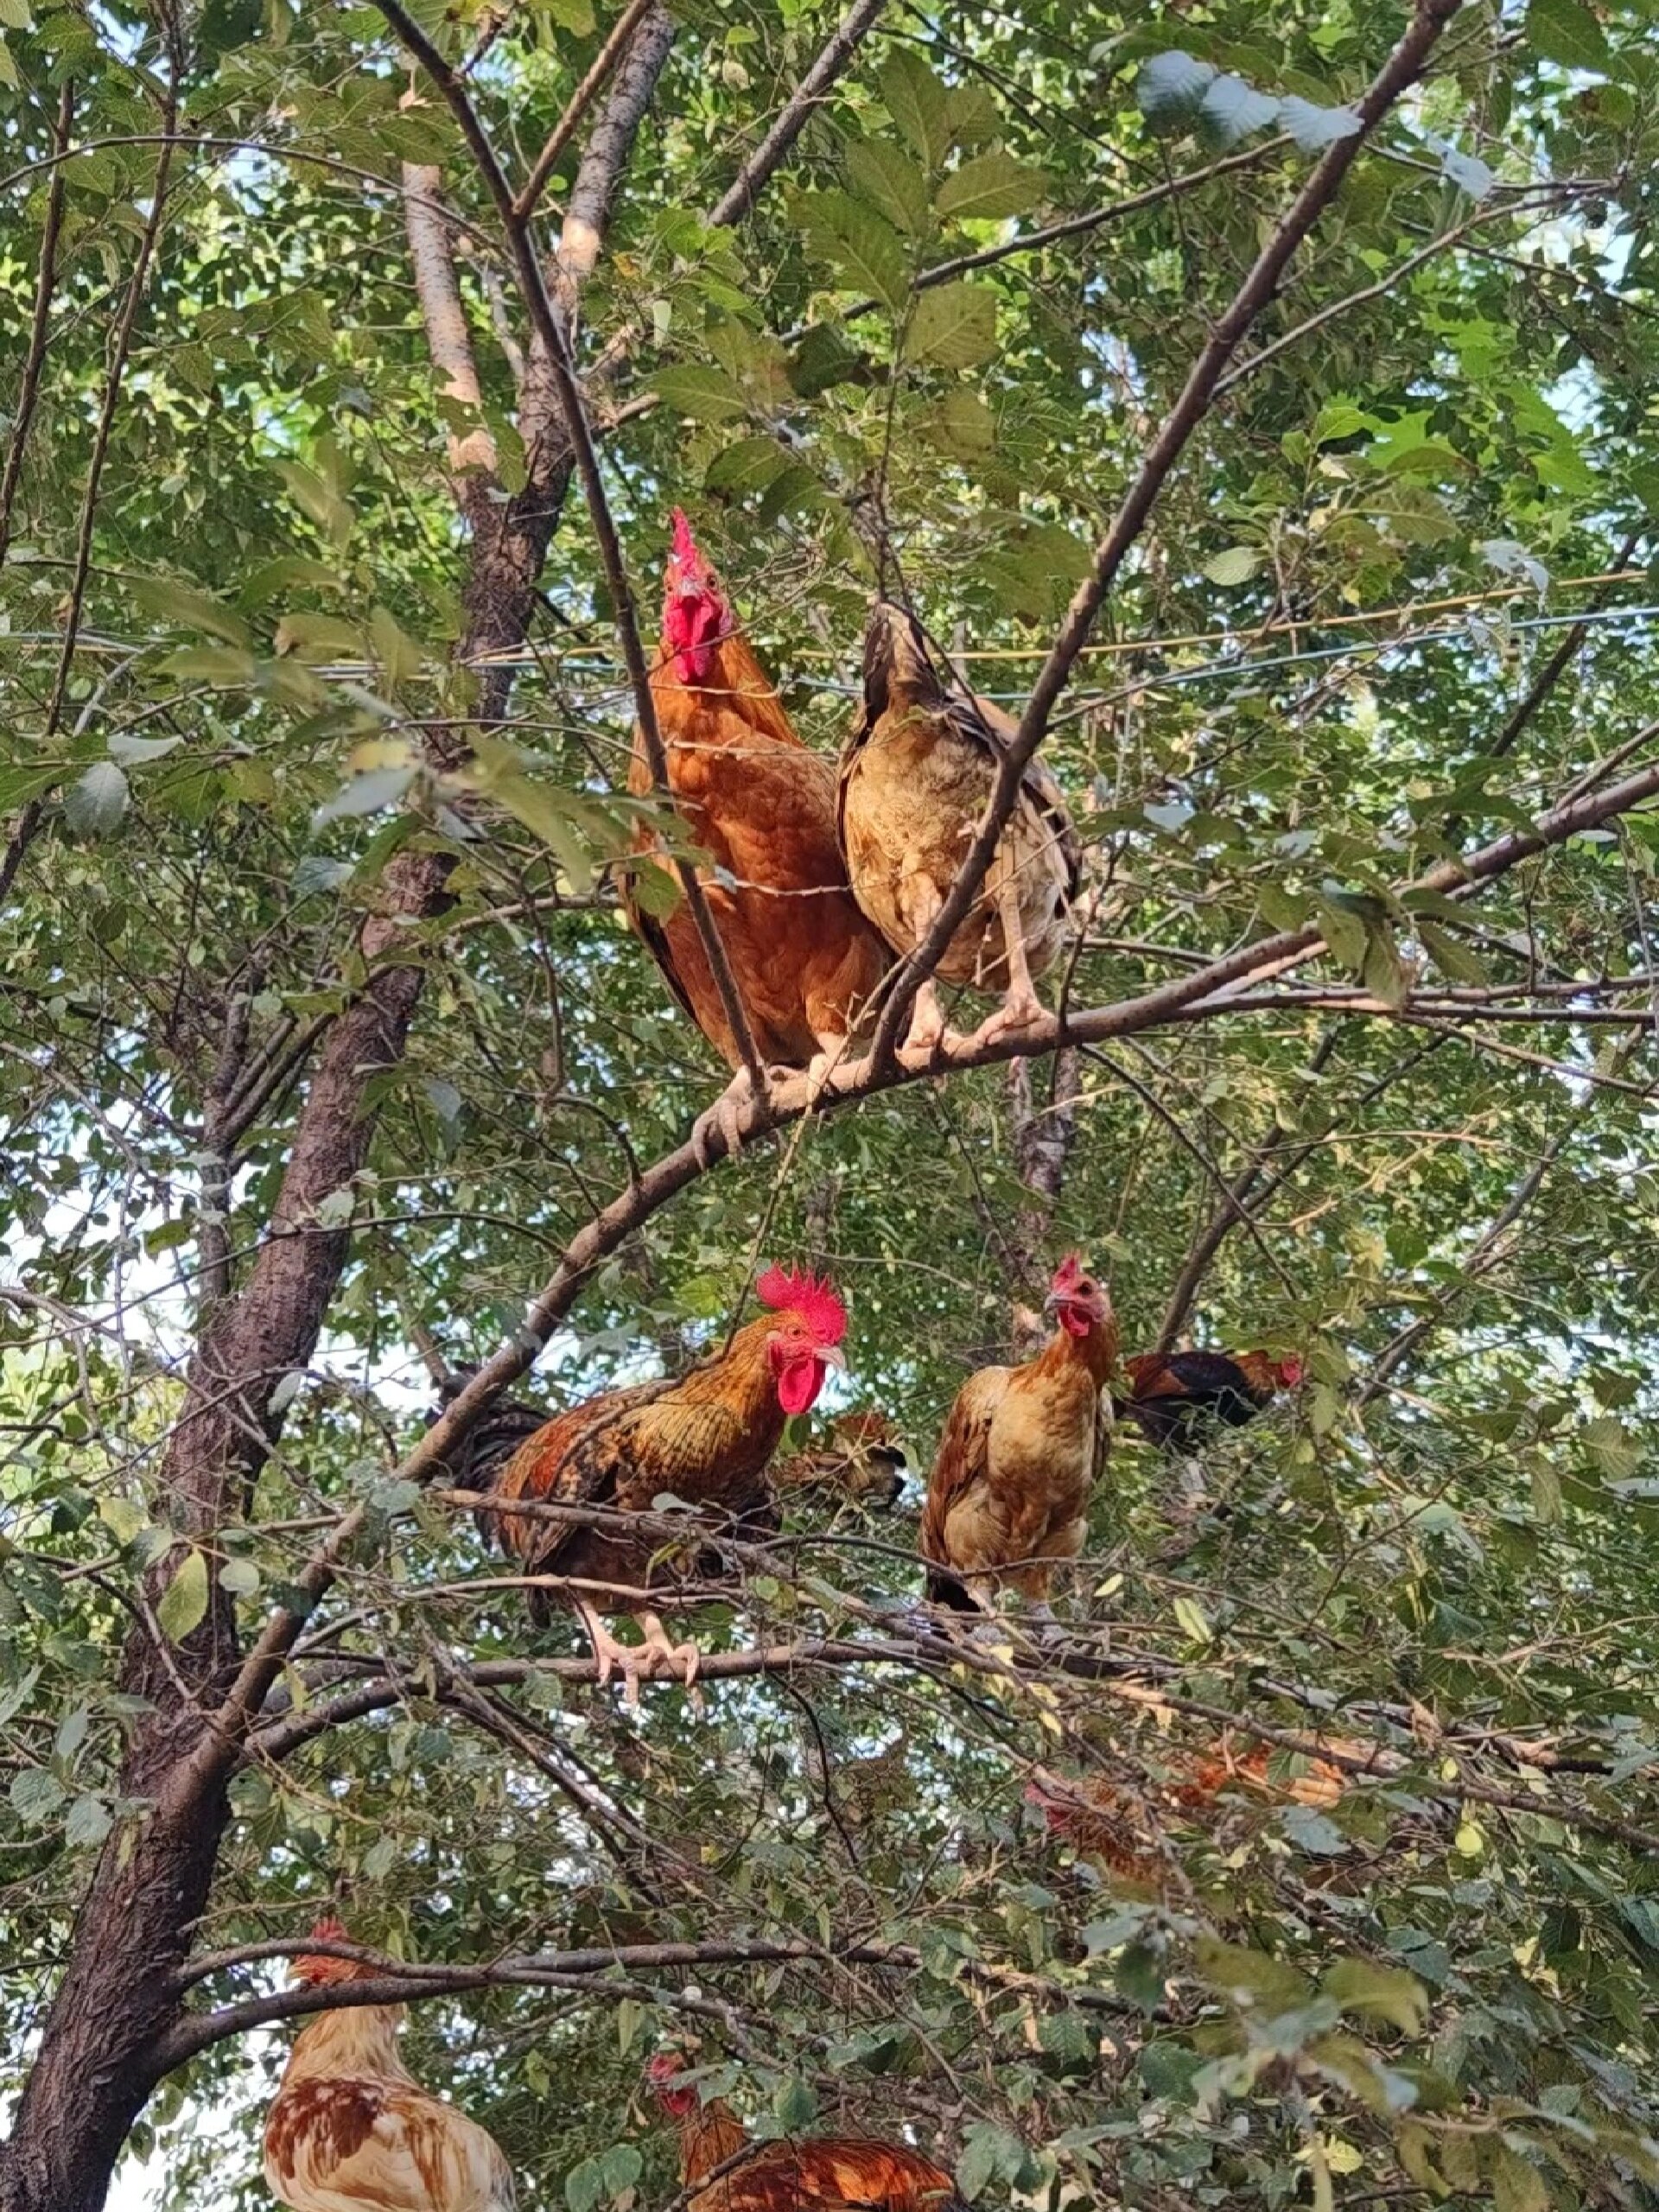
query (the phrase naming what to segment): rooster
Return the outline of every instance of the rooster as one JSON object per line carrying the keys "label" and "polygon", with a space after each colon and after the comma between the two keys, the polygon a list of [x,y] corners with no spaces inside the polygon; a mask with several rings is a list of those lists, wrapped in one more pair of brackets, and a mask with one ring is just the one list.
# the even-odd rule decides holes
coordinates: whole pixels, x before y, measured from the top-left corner
{"label": "rooster", "polygon": [[[864,643],[864,708],[842,750],[838,823],[854,896],[896,952],[907,953],[925,938],[950,889],[983,815],[1014,727],[994,705],[945,682],[916,620],[888,601],[875,602]],[[1004,992],[1003,1005],[980,1033],[986,1037],[1029,1029],[1044,1014],[1032,982],[1057,957],[1080,878],[1081,849],[1057,782],[1035,760],[1024,771],[1020,794],[976,899],[955,932],[937,967],[939,978]],[[937,990],[930,977],[917,994],[903,1055],[924,1062],[947,1033]]]}
{"label": "rooster", "polygon": [[1109,1384],[1118,1361],[1118,1329],[1108,1293],[1088,1275],[1074,1253],[1067,1256],[1052,1278],[1048,1304],[1058,1321],[1053,1338],[1036,1357],[1020,1367],[981,1369],[961,1388],[947,1421],[929,1484],[919,1534],[928,1597],[963,1611],[989,1607],[996,1589],[1010,1586],[1033,1602],[1035,1618],[1052,1624],[1047,1601],[1053,1561],[1076,1557],[1085,1541],[1087,1500],[1109,1450],[1112,1415]]}
{"label": "rooster", "polygon": [[831,1423],[828,1440],[823,1446],[798,1452],[778,1465],[773,1479],[778,1491],[820,1491],[855,1503],[872,1502],[891,1509],[902,1493],[907,1461],[885,1416],[874,1411],[843,1414]]}
{"label": "rooster", "polygon": [[[678,2081],[684,2068],[678,2052],[662,2052],[650,2062],[646,2075],[666,2112],[679,2126],[681,2183],[693,2190],[688,2212],[968,2212],[950,2173],[902,2145],[858,2138],[766,2140],[751,2144],[741,2124],[722,2099],[702,2104],[696,2087]],[[738,2161],[703,2187],[696,2186],[728,2161]]]}
{"label": "rooster", "polygon": [[[667,1493],[694,1507],[715,1509],[745,1534],[767,1534],[776,1526],[766,1472],[789,1419],[812,1407],[830,1365],[842,1370],[846,1310],[830,1283],[773,1266],[759,1279],[755,1294],[766,1312],[737,1330],[723,1350],[683,1376],[602,1393],[549,1420],[516,1449],[497,1476],[493,1493],[502,1501],[545,1501],[640,1514]],[[497,1538],[530,1573],[637,1588],[648,1583],[661,1537],[610,1528],[586,1528],[496,1511],[487,1513]],[[671,1645],[655,1612],[636,1611],[645,1643],[635,1648],[617,1642],[599,1617],[614,1605],[578,1593],[572,1599],[593,1646],[601,1685],[620,1668],[631,1706],[638,1702],[639,1683],[661,1664],[667,1675],[692,1684],[699,1656],[695,1644]],[[549,1592],[531,1592],[531,1617],[545,1620],[550,1607]]]}
{"label": "rooster", "polygon": [[[852,898],[836,839],[835,772],[798,738],[772,683],[741,632],[721,584],[677,508],[667,569],[661,658],[651,681],[672,797],[686,832],[715,871],[701,877],[705,899],[763,1063],[823,1072],[854,1032],[891,962],[887,947]],[[748,1093],[740,1053],[692,914],[683,902],[665,916],[648,912],[632,878],[623,893],[626,912],[680,1004],[737,1074],[709,1116],[734,1149],[734,1115]],[[653,785],[643,733],[637,730],[628,776],[630,791],[645,796]],[[658,833],[642,823],[634,840],[638,853],[660,853]]]}
{"label": "rooster", "polygon": [[1259,1351],[1232,1355],[1201,1351],[1132,1355],[1123,1362],[1123,1382],[1115,1394],[1118,1410],[1135,1422],[1152,1442],[1165,1450],[1192,1450],[1205,1429],[1217,1424],[1239,1427],[1255,1419],[1280,1390],[1295,1390],[1302,1381],[1303,1367],[1298,1357],[1278,1358]]}
{"label": "rooster", "polygon": [[[264,2136],[264,2172],[273,2195],[296,2212],[515,2212],[513,2174],[492,2136],[460,2110],[421,2088],[397,2056],[397,2032],[404,2008],[391,2004],[347,2006],[315,2013],[300,2030],[268,2119]],[[374,1980],[381,1970],[361,1962],[307,1954],[294,1961],[294,1979],[312,1986]],[[324,1917],[310,1931],[315,1939],[349,1941],[340,1921]]]}

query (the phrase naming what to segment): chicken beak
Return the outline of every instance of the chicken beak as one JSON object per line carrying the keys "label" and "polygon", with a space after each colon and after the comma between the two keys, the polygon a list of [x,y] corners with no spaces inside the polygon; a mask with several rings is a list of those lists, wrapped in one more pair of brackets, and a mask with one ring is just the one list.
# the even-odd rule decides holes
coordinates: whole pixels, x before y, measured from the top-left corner
{"label": "chicken beak", "polygon": [[817,1348],[817,1356],[824,1365],[833,1368],[844,1374],[848,1371],[848,1363],[844,1356],[838,1348],[821,1345]]}

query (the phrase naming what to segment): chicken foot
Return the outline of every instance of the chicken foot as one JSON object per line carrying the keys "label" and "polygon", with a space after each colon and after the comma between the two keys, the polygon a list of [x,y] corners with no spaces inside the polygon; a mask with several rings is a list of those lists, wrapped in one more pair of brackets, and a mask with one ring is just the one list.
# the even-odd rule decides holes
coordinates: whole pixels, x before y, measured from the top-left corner
{"label": "chicken foot", "polygon": [[[930,976],[920,983],[912,1007],[906,1034],[896,1054],[901,1065],[910,1068],[926,1067],[941,1046],[954,1047],[966,1040],[949,1028],[934,978]],[[944,900],[931,879],[919,874],[911,880],[903,899],[903,910],[913,948],[925,941]]]}
{"label": "chicken foot", "polygon": [[578,1612],[597,1662],[599,1687],[607,1687],[613,1671],[623,1678],[625,1703],[630,1713],[639,1710],[640,1682],[661,1677],[682,1681],[696,1700],[695,1681],[702,1654],[692,1642],[674,1645],[658,1615],[646,1610],[632,1616],[641,1630],[642,1643],[636,1646],[620,1643],[591,1605],[579,1601]]}
{"label": "chicken foot", "polygon": [[[753,1101],[753,1090],[747,1069],[739,1069],[717,1098],[694,1122],[690,1140],[699,1166],[706,1171],[721,1156],[735,1156],[741,1148],[742,1138],[741,1123],[745,1110]],[[710,1141],[716,1135],[721,1141],[718,1149]]]}

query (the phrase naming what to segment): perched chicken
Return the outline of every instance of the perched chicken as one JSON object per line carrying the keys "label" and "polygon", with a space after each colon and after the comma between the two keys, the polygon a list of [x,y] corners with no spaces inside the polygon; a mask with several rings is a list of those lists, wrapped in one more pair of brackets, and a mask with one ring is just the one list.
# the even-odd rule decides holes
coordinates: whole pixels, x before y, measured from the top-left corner
{"label": "perched chicken", "polygon": [[[297,2212],[512,2212],[516,2201],[513,2175],[489,2133],[454,2107],[421,2088],[397,2056],[397,2031],[404,2008],[397,2004],[354,2005],[316,2012],[300,2028],[264,2137],[265,2178],[275,2196]],[[372,1980],[378,1970],[364,1963],[308,1954],[294,1962],[295,1980],[315,1986]],[[349,1941],[340,1923],[326,1917],[313,1928],[314,1938]]]}
{"label": "perched chicken", "polygon": [[[724,1349],[683,1376],[601,1394],[543,1423],[505,1463],[493,1488],[501,1500],[546,1501],[636,1513],[648,1511],[658,1497],[670,1493],[687,1504],[715,1510],[743,1534],[765,1535],[776,1526],[766,1472],[789,1418],[809,1409],[822,1389],[827,1367],[844,1368],[845,1306],[829,1283],[773,1266],[756,1283],[756,1296],[768,1311],[737,1330]],[[565,1524],[496,1511],[490,1514],[498,1539],[529,1571],[637,1589],[650,1581],[660,1536]],[[620,1667],[631,1703],[657,1665],[690,1685],[699,1657],[695,1644],[671,1645],[655,1612],[635,1611],[645,1641],[639,1649],[618,1643],[599,1618],[601,1611],[633,1609],[600,1592],[571,1598],[589,1636],[603,1682]],[[544,1619],[552,1608],[548,1592],[531,1592],[531,1616]]]}
{"label": "perched chicken", "polygon": [[[908,953],[925,937],[951,887],[982,817],[1014,725],[991,703],[951,686],[936,666],[919,625],[901,608],[878,600],[870,616],[864,650],[864,708],[842,750],[840,780],[839,832],[855,897],[896,952]],[[1043,1014],[1031,979],[1052,964],[1064,941],[1067,913],[1080,881],[1081,849],[1055,779],[1035,760],[1025,770],[1021,793],[976,899],[953,935],[938,967],[939,978],[1005,993],[1003,1006],[985,1027],[988,1036],[1027,1028]],[[907,1058],[925,1058],[944,1037],[946,1024],[931,978],[918,994],[904,1050]]]}
{"label": "perched chicken", "polygon": [[[1332,1760],[1312,1757],[1300,1774],[1281,1780],[1270,1777],[1271,1746],[1255,1743],[1241,1750],[1224,1734],[1212,1750],[1202,1753],[1177,1745],[1161,1745],[1158,1755],[1166,1777],[1135,1788],[1103,1776],[1066,1777],[1038,1770],[1024,1793],[1026,1802],[1040,1808],[1049,1830],[1119,1876],[1159,1888],[1167,1878],[1168,1862],[1161,1844],[1164,1817],[1173,1815],[1205,1827],[1220,1816],[1224,1795],[1248,1795],[1277,1805],[1294,1804],[1326,1811],[1341,1799],[1352,1783],[1352,1771]],[[1328,1748],[1348,1758],[1371,1760],[1377,1756],[1377,1746],[1333,1737]]]}
{"label": "perched chicken", "polygon": [[[909,2148],[881,2141],[846,2139],[768,2139],[751,2145],[753,2153],[690,2198],[690,2212],[834,2212],[843,2206],[855,2212],[968,2212],[950,2175]],[[665,2110],[680,2127],[682,2183],[693,2187],[724,2162],[737,2158],[749,2143],[742,2125],[721,2099],[703,2105],[695,2085],[676,2085],[683,2066],[678,2053],[663,2052],[651,2061],[646,2073]]]}
{"label": "perched chicken", "polygon": [[1302,1363],[1295,1357],[1278,1358],[1257,1351],[1232,1355],[1201,1351],[1134,1355],[1124,1359],[1122,1381],[1114,1394],[1118,1411],[1135,1421],[1150,1440],[1163,1449],[1191,1450],[1205,1428],[1214,1425],[1243,1426],[1255,1418],[1280,1390],[1294,1390],[1302,1380]]}
{"label": "perched chicken", "polygon": [[1011,1586],[1034,1603],[1035,1617],[1048,1622],[1052,1562],[1076,1557],[1085,1541],[1087,1500],[1109,1448],[1111,1401],[1108,1386],[1118,1360],[1117,1326],[1109,1294],[1086,1274],[1074,1253],[1056,1270],[1047,1303],[1059,1324],[1048,1346],[1024,1366],[982,1368],[962,1387],[947,1421],[929,1484],[919,1537],[929,1598],[965,1611],[988,1607],[998,1587]]}
{"label": "perched chicken", "polygon": [[[853,900],[836,840],[835,771],[798,739],[772,683],[741,632],[718,577],[696,545],[684,515],[676,509],[667,572],[661,659],[651,679],[672,795],[689,836],[713,866],[702,878],[708,906],[764,1062],[822,1069],[855,1031],[890,962],[889,950]],[[632,881],[624,893],[627,913],[679,1002],[738,1075],[721,1103],[730,1109],[747,1094],[739,1052],[692,914],[683,900],[664,917],[646,912]],[[642,733],[636,734],[628,779],[630,791],[643,796],[653,785]],[[640,853],[660,852],[658,836],[643,823],[634,842]]]}
{"label": "perched chicken", "polygon": [[893,1507],[902,1492],[907,1460],[885,1416],[874,1411],[842,1414],[831,1423],[826,1444],[792,1455],[776,1467],[773,1484],[780,1491],[820,1490],[836,1498]]}

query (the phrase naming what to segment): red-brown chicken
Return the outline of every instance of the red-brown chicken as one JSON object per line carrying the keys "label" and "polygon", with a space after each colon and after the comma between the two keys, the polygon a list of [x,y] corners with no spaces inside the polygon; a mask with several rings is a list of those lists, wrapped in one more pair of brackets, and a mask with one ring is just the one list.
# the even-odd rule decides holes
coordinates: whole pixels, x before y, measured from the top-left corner
{"label": "red-brown chicken", "polygon": [[1118,1411],[1135,1421],[1152,1442],[1166,1450],[1191,1450],[1205,1428],[1217,1424],[1240,1427],[1255,1419],[1280,1391],[1297,1389],[1302,1379],[1302,1363],[1295,1357],[1280,1358],[1258,1351],[1230,1355],[1202,1350],[1134,1355],[1124,1359],[1122,1382],[1115,1393]]}
{"label": "red-brown chicken", "polygon": [[[1065,1777],[1038,1769],[1024,1794],[1026,1802],[1040,1808],[1049,1831],[1118,1876],[1158,1888],[1167,1879],[1170,1864],[1160,1844],[1166,1821],[1172,1816],[1205,1828],[1220,1817],[1224,1796],[1251,1796],[1271,1804],[1295,1804],[1325,1811],[1338,1802],[1352,1783],[1352,1771],[1330,1760],[1311,1756],[1304,1772],[1281,1780],[1269,1776],[1273,1748],[1259,1743],[1240,1747],[1225,1733],[1209,1751],[1160,1744],[1157,1757],[1165,1774],[1135,1787],[1103,1776]],[[1349,1758],[1370,1759],[1377,1747],[1333,1737],[1328,1748]]]}
{"label": "red-brown chicken", "polygon": [[1033,1602],[1036,1618],[1047,1621],[1052,1563],[1077,1556],[1085,1542],[1088,1497],[1105,1463],[1113,1421],[1109,1382],[1116,1367],[1119,1334],[1109,1294],[1086,1274],[1075,1253],[1055,1272],[1047,1303],[1059,1324],[1052,1340],[1037,1357],[1017,1368],[994,1366],[979,1370],[962,1387],[947,1421],[929,1484],[919,1535],[928,1597],[965,1611],[991,1607],[996,1590],[1011,1586]]}
{"label": "red-brown chicken", "polygon": [[[667,570],[661,658],[651,681],[674,803],[690,836],[712,865],[699,879],[763,1062],[821,1070],[855,1031],[891,960],[887,945],[853,899],[837,841],[835,770],[798,738],[773,685],[743,635],[719,579],[696,544],[684,515],[676,509]],[[692,914],[683,900],[664,917],[646,912],[632,884],[624,893],[627,913],[678,1001],[738,1075],[721,1104],[728,1109],[747,1094],[740,1055]],[[631,792],[648,794],[652,780],[642,733],[636,734],[628,779]],[[658,835],[643,823],[634,841],[639,853],[660,852]]]}
{"label": "red-brown chicken", "polygon": [[[899,607],[878,600],[869,617],[865,645],[863,711],[842,749],[839,788],[840,831],[854,896],[896,951],[908,954],[926,935],[950,893],[985,810],[1015,726],[994,704],[949,682],[934,661],[919,624]],[[1003,993],[1003,1005],[984,1027],[986,1036],[1028,1027],[1044,1014],[1032,982],[1058,955],[1079,882],[1082,850],[1057,781],[1039,760],[1025,769],[1019,797],[977,897],[948,944],[936,970],[941,979]],[[931,978],[918,992],[904,1049],[906,1057],[925,1058],[946,1033],[943,1011]]]}
{"label": "red-brown chicken", "polygon": [[715,2168],[749,2148],[753,2153],[690,2197],[689,2212],[968,2212],[950,2174],[901,2145],[861,2139],[770,2139],[751,2145],[741,2124],[722,2099],[704,2105],[695,2085],[676,2085],[683,2068],[678,2053],[664,2052],[652,2060],[646,2073],[666,2112],[679,2125],[681,2182],[693,2188]]}
{"label": "red-brown chicken", "polygon": [[[828,1366],[842,1367],[846,1310],[830,1283],[772,1267],[756,1283],[756,1296],[767,1311],[736,1331],[725,1350],[681,1376],[601,1394],[547,1421],[512,1454],[493,1487],[500,1500],[547,1501],[640,1514],[667,1493],[689,1505],[714,1510],[742,1534],[762,1535],[776,1526],[766,1473],[789,1418],[809,1409],[820,1392]],[[494,1534],[529,1572],[637,1590],[652,1581],[661,1536],[554,1523],[525,1516],[493,1512]],[[699,1656],[694,1644],[672,1645],[655,1613],[601,1591],[569,1594],[599,1660],[601,1682],[620,1668],[633,1703],[639,1683],[658,1667],[690,1684]],[[619,1643],[599,1618],[601,1611],[632,1610],[645,1640],[637,1648]],[[544,1619],[556,1601],[544,1591],[531,1592],[531,1615]]]}
{"label": "red-brown chicken", "polygon": [[[301,2028],[267,2121],[264,2140],[264,2176],[275,2196],[296,2212],[514,2212],[516,2188],[506,2160],[489,2133],[460,2110],[423,2088],[403,2063],[397,2050],[401,2005],[365,2005],[317,2012]],[[294,1961],[294,1979],[311,1986],[372,1980],[378,1970],[365,1963],[308,1954]],[[310,1931],[315,1938],[350,1941],[339,1921],[325,1917]]]}

